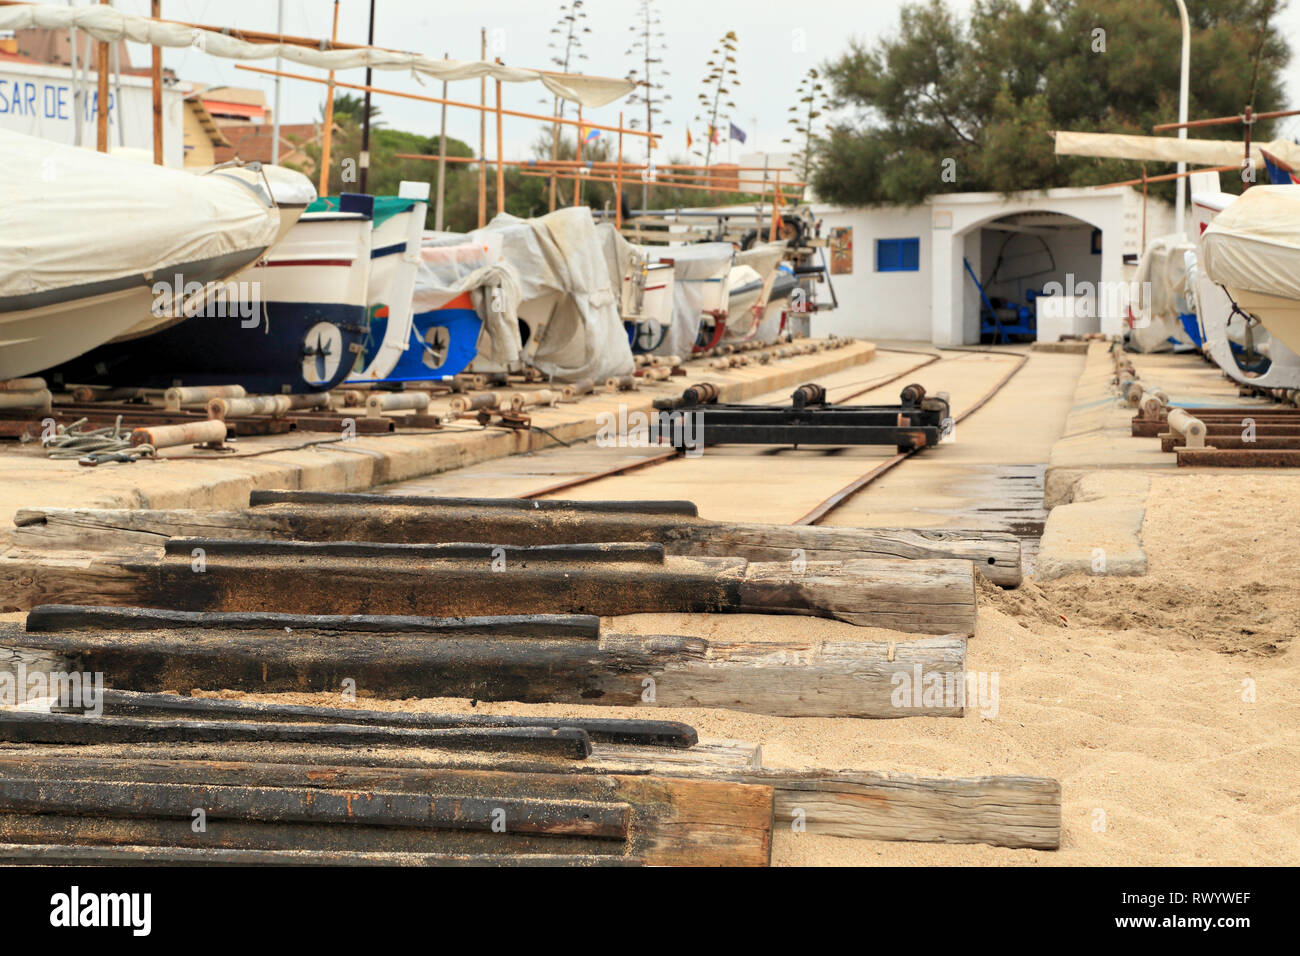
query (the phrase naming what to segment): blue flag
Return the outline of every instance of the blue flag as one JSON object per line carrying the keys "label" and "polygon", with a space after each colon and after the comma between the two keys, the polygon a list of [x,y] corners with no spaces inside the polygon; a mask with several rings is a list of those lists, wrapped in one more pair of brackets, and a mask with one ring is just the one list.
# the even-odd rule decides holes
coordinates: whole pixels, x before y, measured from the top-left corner
{"label": "blue flag", "polygon": [[729,136],[731,140],[739,141],[743,144],[746,140],[746,133],[733,123],[730,123]]}
{"label": "blue flag", "polygon": [[1279,158],[1261,149],[1265,162],[1270,185],[1290,185],[1300,182],[1295,172],[1289,165]]}

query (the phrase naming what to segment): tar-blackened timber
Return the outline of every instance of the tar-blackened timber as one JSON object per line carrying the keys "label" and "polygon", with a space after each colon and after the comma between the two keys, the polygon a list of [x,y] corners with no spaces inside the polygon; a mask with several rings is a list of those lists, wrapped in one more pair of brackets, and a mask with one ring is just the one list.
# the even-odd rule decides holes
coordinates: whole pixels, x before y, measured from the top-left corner
{"label": "tar-blackened timber", "polygon": [[276,742],[351,746],[382,745],[452,750],[469,750],[563,756],[572,759],[585,759],[591,752],[591,742],[585,731],[577,728],[508,727],[426,728],[348,724],[279,723],[229,720],[179,720],[96,716],[79,714],[0,710],[0,741],[20,743],[77,744],[178,742],[183,741],[232,742]]}
{"label": "tar-blackened timber", "polygon": [[[290,613],[473,616],[546,612],[606,615],[658,612],[727,612],[813,615],[912,633],[973,635],[976,614],[974,576],[969,561],[911,561],[892,559],[756,563],[737,558],[660,556],[653,547],[618,560],[535,560],[527,547],[516,548],[506,557],[498,547],[485,547],[477,557],[431,557],[424,551],[437,545],[355,544],[356,554],[337,554],[332,543],[173,538],[160,556],[156,547],[131,553],[11,552],[0,558],[0,610],[27,610],[38,605],[85,603],[175,608],[198,611],[259,611],[268,608]],[[615,544],[586,547],[617,550]]]}
{"label": "tar-blackened timber", "polygon": [[[110,629],[69,621],[56,631],[44,611],[32,612],[39,629],[25,632],[16,624],[0,625],[0,643],[32,656],[51,655],[67,671],[104,673],[115,689],[154,692],[178,687],[255,692],[338,692],[347,679],[359,695],[389,698],[451,697],[493,701],[548,702],[640,707],[719,707],[769,715],[892,718],[911,716],[962,716],[964,701],[965,640],[958,635],[902,641],[783,641],[717,642],[677,635],[603,635],[599,641],[575,640],[477,638],[385,632],[380,617],[373,632],[320,633],[308,628],[232,630],[226,627],[205,628],[203,620],[220,621],[221,614],[204,615],[194,628],[148,629],[151,614],[141,611],[143,627]],[[98,610],[90,609],[87,619],[98,620]]]}
{"label": "tar-blackened timber", "polygon": [[1003,587],[1018,587],[1022,572],[1020,540],[1013,535],[995,532],[891,528],[871,529],[708,522],[673,502],[593,502],[503,499],[471,499],[324,493],[253,492],[253,502],[273,504],[239,511],[21,509],[15,517],[14,543],[24,547],[106,549],[157,546],[170,537],[252,538],[405,543],[491,542],[506,545],[574,544],[608,542],[660,542],[669,555],[739,557],[754,561],[830,561],[874,557],[916,560],[968,559],[986,578]]}
{"label": "tar-blackened timber", "polygon": [[[529,854],[604,855],[636,858],[652,865],[765,865],[770,861],[773,788],[727,781],[614,774],[517,773],[449,768],[402,769],[249,763],[227,760],[179,760],[81,755],[81,748],[43,747],[0,751],[0,843],[134,845],[356,853]],[[207,825],[201,833],[192,828],[195,809],[203,809]]]}
{"label": "tar-blackened timber", "polygon": [[439,714],[298,705],[105,689],[98,697],[103,714],[110,716],[153,717],[164,716],[208,720],[239,720],[284,723],[298,722],[400,727],[422,729],[482,728],[572,728],[585,732],[592,742],[653,747],[690,748],[698,743],[696,730],[685,724],[671,721],[474,714]]}
{"label": "tar-blackened timber", "polygon": [[[798,818],[809,833],[878,840],[984,844],[1045,850],[1058,849],[1061,841],[1061,787],[1054,779],[1014,775],[943,778],[846,770],[765,768],[746,758],[741,745],[708,743],[683,751],[633,747],[604,747],[587,762],[566,762],[565,773],[637,774],[746,782],[775,788],[774,826],[789,826]],[[214,749],[201,745],[168,745],[165,750],[144,752],[100,747],[77,749],[75,757],[46,750],[35,759],[41,767],[53,761],[123,760],[133,764],[144,756],[162,760],[182,760],[195,766],[217,760],[221,766],[251,765],[228,779],[248,785],[269,786],[283,779],[275,763],[309,762],[320,785],[337,789],[410,789],[426,785],[425,773],[440,766],[425,761],[445,759],[443,766],[459,766],[460,756],[420,756],[418,763],[396,750],[373,751],[368,758],[314,747],[318,754],[264,747],[252,758],[247,747]],[[513,765],[512,770],[553,774],[553,764]],[[22,753],[0,751],[0,775],[7,761],[20,765]]]}
{"label": "tar-blackened timber", "polygon": [[203,866],[247,867],[251,866],[428,867],[623,867],[644,865],[644,860],[629,856],[531,853],[505,854],[466,854],[305,850],[235,850],[211,848],[132,845],[110,846],[58,844],[26,844],[0,843],[0,862],[7,866]]}

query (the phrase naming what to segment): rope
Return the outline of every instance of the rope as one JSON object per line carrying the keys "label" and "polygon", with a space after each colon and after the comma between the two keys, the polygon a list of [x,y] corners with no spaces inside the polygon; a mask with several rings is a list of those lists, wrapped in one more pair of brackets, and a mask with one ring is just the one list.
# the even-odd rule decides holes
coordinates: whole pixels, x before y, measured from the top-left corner
{"label": "rope", "polygon": [[89,420],[84,417],[66,426],[59,426],[55,435],[41,440],[50,459],[80,459],[90,456],[121,454],[129,453],[134,458],[155,453],[153,445],[132,445],[130,439],[131,430],[122,428],[123,416],[117,415],[114,425],[97,428],[82,428]]}

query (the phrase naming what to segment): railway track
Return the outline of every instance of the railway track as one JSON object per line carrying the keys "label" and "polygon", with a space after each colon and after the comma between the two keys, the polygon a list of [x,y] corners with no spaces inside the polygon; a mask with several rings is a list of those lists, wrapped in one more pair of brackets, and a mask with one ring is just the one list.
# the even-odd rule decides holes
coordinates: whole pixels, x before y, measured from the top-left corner
{"label": "railway track", "polygon": [[[844,405],[857,398],[908,378],[920,370],[942,361],[953,360],[962,353],[977,353],[1004,356],[1010,354],[989,349],[952,349],[933,352],[903,349],[878,349],[882,353],[923,355],[925,359],[901,371],[867,381],[828,386],[827,391],[834,396],[831,404]],[[662,465],[677,458],[676,452],[670,450],[531,490],[514,496],[523,499],[534,500],[589,485],[599,481]],[[792,523],[798,525],[816,525],[855,495],[911,457],[914,451],[897,454],[881,462],[845,486],[838,489]],[[954,424],[960,423],[983,407],[1004,387],[1009,383],[1028,361],[1028,355],[1020,355],[1014,365],[987,391],[973,404],[954,416]],[[844,394],[834,394],[844,389],[852,389]]]}

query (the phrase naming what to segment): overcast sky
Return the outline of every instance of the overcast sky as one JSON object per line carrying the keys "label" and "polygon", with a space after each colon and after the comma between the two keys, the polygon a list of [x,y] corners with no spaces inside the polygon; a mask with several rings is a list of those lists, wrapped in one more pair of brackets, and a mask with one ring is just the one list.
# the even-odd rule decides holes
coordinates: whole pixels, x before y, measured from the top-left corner
{"label": "overcast sky", "polygon": [[[749,135],[748,144],[733,149],[781,151],[797,83],[806,70],[841,52],[851,36],[873,39],[895,29],[901,0],[822,0],[807,7],[817,15],[803,18],[798,4],[768,0],[658,0],[668,68],[665,153],[684,154],[686,126],[697,139],[703,127],[692,123],[709,53],[726,30],[737,32],[740,85],[734,96],[737,107],[733,121]],[[478,58],[480,26],[489,30],[490,54],[511,65],[550,68],[549,32],[558,19],[559,4],[551,0],[457,0],[376,0],[376,45],[462,59]],[[627,53],[637,0],[586,0],[587,26],[581,72],[623,77],[634,63]],[[165,18],[275,32],[277,0],[162,0]],[[168,50],[164,61],[185,79],[214,84],[262,87],[272,99],[272,79],[236,69],[233,61],[209,57],[196,50]],[[284,32],[301,36],[329,37],[333,0],[284,0]],[[432,135],[438,131],[438,106],[391,97],[374,98],[389,126]],[[324,97],[320,85],[285,79],[282,88],[282,121],[305,122],[316,117]],[[366,41],[368,0],[341,0],[339,38],[358,43]],[[537,133],[537,122],[507,118],[505,122],[506,158],[524,158]],[[1282,16],[1279,24],[1299,49],[1287,79],[1293,107],[1300,96],[1300,4],[1295,3]],[[506,84],[505,105],[509,108],[549,113],[540,84]],[[477,112],[452,109],[448,115],[448,134],[475,144],[478,136]],[[438,83],[421,84],[406,74],[376,72],[374,84],[404,91],[439,94]],[[451,98],[474,99],[479,91],[476,80],[451,85]],[[113,0],[117,9],[147,15],[150,0]],[[617,122],[618,103],[593,112],[592,118],[613,125]],[[363,83],[363,70],[341,71],[340,80]],[[1300,135],[1299,117],[1282,128],[1289,135]],[[147,48],[134,48],[135,64],[147,63]],[[955,8],[968,9],[971,0],[949,0]],[[489,122],[489,154],[495,151]]]}

